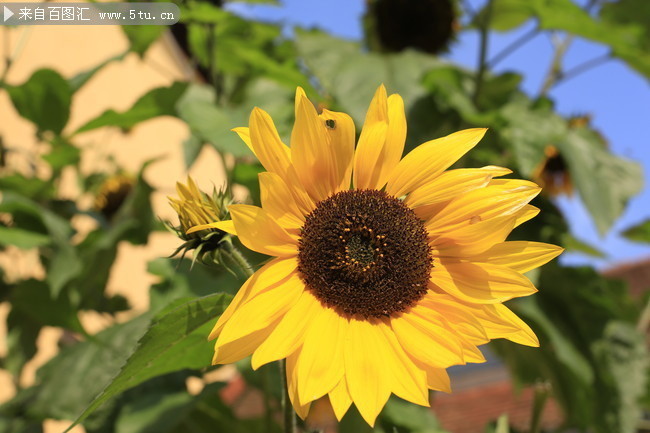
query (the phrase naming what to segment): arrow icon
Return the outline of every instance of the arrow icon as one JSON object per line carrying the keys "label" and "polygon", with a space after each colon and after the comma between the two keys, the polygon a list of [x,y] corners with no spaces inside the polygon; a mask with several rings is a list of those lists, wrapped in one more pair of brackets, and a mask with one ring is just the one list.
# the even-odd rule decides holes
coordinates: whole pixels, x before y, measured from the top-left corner
{"label": "arrow icon", "polygon": [[14,14],[10,9],[5,6],[4,7],[4,22],[6,22],[10,17],[14,15]]}

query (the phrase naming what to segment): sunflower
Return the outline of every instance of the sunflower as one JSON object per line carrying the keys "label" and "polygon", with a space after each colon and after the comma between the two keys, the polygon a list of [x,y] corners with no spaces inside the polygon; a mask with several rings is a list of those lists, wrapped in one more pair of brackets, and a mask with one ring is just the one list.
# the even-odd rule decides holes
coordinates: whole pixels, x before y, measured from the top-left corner
{"label": "sunflower", "polygon": [[248,279],[217,322],[209,338],[216,340],[213,364],[231,363],[251,355],[253,368],[285,358],[289,396],[298,415],[305,418],[313,401],[327,394],[339,420],[354,402],[366,422],[372,425],[391,393],[411,402],[428,407],[428,389],[451,392],[446,367],[485,360],[477,346],[499,337],[530,346],[539,346],[534,332],[502,303],[537,291],[523,273],[548,262],[563,250],[556,246],[532,242],[504,242],[513,228],[535,216],[540,211],[527,203],[541,191],[533,182],[515,179],[494,179],[511,171],[497,166],[444,171],[478,143],[486,129],[469,129],[424,143],[401,159],[406,136],[404,105],[400,95],[387,96],[385,86],[380,86],[371,103],[355,150],[355,125],[347,114],[325,110],[319,115],[301,88],[297,88],[291,148],[283,144],[269,115],[257,107],[252,111],[249,128],[234,129],[268,170],[259,175],[262,207],[239,204],[229,206],[232,219],[193,228],[215,227],[237,236],[247,248],[275,257]]}
{"label": "sunflower", "polygon": [[535,169],[531,177],[544,188],[546,194],[553,196],[564,194],[571,196],[573,192],[573,185],[569,168],[564,158],[555,146],[549,145],[544,148],[544,158]]}

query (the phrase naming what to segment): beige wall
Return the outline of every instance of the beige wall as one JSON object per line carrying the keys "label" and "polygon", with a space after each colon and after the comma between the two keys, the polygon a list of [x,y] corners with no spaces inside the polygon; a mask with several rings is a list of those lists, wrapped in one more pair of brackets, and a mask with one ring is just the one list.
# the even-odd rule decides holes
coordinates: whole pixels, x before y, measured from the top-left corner
{"label": "beige wall", "polygon": [[[144,161],[159,156],[165,157],[147,170],[146,178],[156,189],[153,199],[154,213],[165,219],[175,219],[165,197],[174,193],[174,183],[185,178],[181,144],[188,135],[187,126],[176,118],[164,117],[141,123],[127,135],[114,128],[104,128],[79,135],[73,142],[83,149],[82,169],[85,173],[108,169],[107,157],[111,156],[126,170],[136,172]],[[33,26],[32,27],[0,28],[0,75],[3,71],[7,46],[14,60],[6,80],[11,84],[21,84],[37,69],[45,67],[55,69],[67,78],[95,66],[104,60],[127,49],[129,43],[117,26]],[[151,48],[143,60],[133,54],[104,68],[75,95],[67,131],[72,131],[107,109],[125,110],[149,89],[170,84],[176,80],[191,80],[193,76],[170,36],[166,35]],[[179,242],[171,234],[154,233],[147,246],[120,245],[118,257],[108,284],[108,293],[119,293],[127,297],[138,312],[146,309],[148,304],[148,287],[153,281],[146,271],[146,263],[151,259],[168,255]],[[17,115],[6,93],[0,89],[0,133],[6,146],[20,151],[11,153],[8,161],[10,170],[28,171],[29,160],[45,146],[35,141],[34,126]],[[202,189],[211,190],[213,184],[220,185],[223,180],[222,164],[217,153],[206,146],[190,172]],[[54,355],[60,331],[53,328],[44,329],[39,339],[39,353],[29,365],[20,381],[24,387],[33,382],[35,370]],[[41,273],[34,254],[11,250],[0,257],[1,265],[11,264],[12,278],[16,279]],[[61,195],[86,205],[90,204],[91,197],[80,197],[75,185],[73,173],[65,173]],[[112,323],[113,318],[88,313],[81,319],[92,333]],[[0,402],[7,400],[13,394],[13,387],[7,374],[0,371]],[[6,331],[4,327],[8,306],[0,303],[0,355],[6,352]],[[80,218],[74,222],[82,232],[92,228],[92,221]],[[47,430],[59,432],[60,424],[52,423]]]}

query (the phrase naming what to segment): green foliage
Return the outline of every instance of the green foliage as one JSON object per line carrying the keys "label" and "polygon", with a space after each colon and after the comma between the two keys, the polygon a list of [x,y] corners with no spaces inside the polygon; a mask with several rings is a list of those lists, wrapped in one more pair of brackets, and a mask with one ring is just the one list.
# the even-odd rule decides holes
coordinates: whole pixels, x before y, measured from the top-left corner
{"label": "green foliage", "polygon": [[67,81],[56,71],[49,69],[41,69],[34,72],[26,82],[19,86],[12,86],[4,84],[14,106],[20,115],[34,123],[39,135],[46,131],[50,131],[56,134],[60,134],[67,122],[70,114],[70,106],[73,93],[73,89]]}
{"label": "green foliage", "polygon": [[129,109],[121,113],[111,109],[106,111],[96,118],[88,122],[77,130],[76,133],[86,132],[94,129],[106,126],[113,126],[128,130],[137,124],[155,117],[167,115],[171,116],[175,114],[175,106],[178,100],[187,88],[187,83],[183,83],[177,82],[168,87],[164,87],[151,90],[144,95]]}
{"label": "green foliage", "polygon": [[[239,433],[276,433],[281,429],[273,420],[280,400],[279,373],[273,364],[253,372],[247,359],[236,366],[248,385],[269,398],[269,418],[242,419],[220,398],[224,383],[210,383],[197,396],[187,393],[187,378],[205,379],[213,349],[205,337],[242,282],[233,274],[183,260],[156,259],[147,268],[156,281],[150,288],[150,309],[137,317],[89,336],[80,324],[79,311],[89,310],[110,315],[131,309],[124,297],[105,293],[120,243],[146,246],[151,232],[161,227],[151,209],[152,186],[143,178],[148,162],[136,173],[132,187],[110,216],[61,197],[62,173],[73,175],[84,194],[96,194],[110,173],[81,173],[83,146],[76,134],[111,126],[128,133],[142,122],[161,116],[172,116],[186,125],[190,134],[182,144],[185,167],[190,168],[206,143],[225,156],[228,185],[243,185],[249,192],[246,202],[259,203],[258,174],[264,169],[231,128],[247,125],[251,109],[257,105],[270,113],[284,142],[290,145],[295,87],[300,84],[315,103],[351,114],[359,132],[371,97],[380,83],[405,100],[408,124],[407,151],[422,142],[468,127],[490,127],[484,141],[456,166],[502,165],[513,168],[518,176],[533,178],[546,157],[546,146],[555,145],[565,161],[574,186],[601,233],[607,232],[642,185],[640,165],[612,154],[603,139],[590,125],[578,126],[557,113],[553,101],[543,94],[531,96],[521,91],[522,76],[514,73],[492,74],[489,63],[482,74],[415,51],[384,55],[316,30],[296,30],[294,39],[286,38],[278,25],[247,20],[218,7],[219,2],[182,2],[180,44],[199,78],[193,83],[178,82],[146,92],[126,111],[108,110],[70,134],[65,133],[75,92],[111,63],[123,61],[130,52],[143,57],[165,28],[152,26],[123,27],[130,49],[68,79],[50,69],[38,69],[25,83],[15,86],[2,83],[19,115],[33,123],[44,150],[34,164],[46,168],[47,177],[0,167],[0,248],[33,250],[46,276],[14,281],[0,267],[0,299],[11,307],[7,320],[7,353],[1,364],[16,380],[36,352],[36,340],[44,326],[62,328],[61,351],[37,372],[37,382],[0,407],[0,431],[41,432],[44,418],[77,419],[89,433],[220,431]],[[641,313],[620,282],[606,280],[589,268],[569,269],[552,264],[529,276],[540,286],[539,294],[511,305],[538,333],[542,348],[528,348],[501,341],[494,344],[518,384],[551,383],[553,396],[566,413],[566,428],[600,432],[632,432],[642,409],[647,409],[647,350],[636,324]],[[508,32],[534,18],[540,32],[557,30],[609,46],[612,55],[650,77],[650,10],[646,0],[622,0],[602,4],[598,12],[583,10],[570,0],[493,0],[489,29]],[[371,429],[353,407],[340,424],[341,433],[443,433],[431,410],[392,398]],[[511,238],[557,243],[572,251],[603,258],[604,252],[574,237],[549,197],[539,197],[532,203],[543,210],[538,217],[512,232]],[[640,242],[650,242],[649,221],[624,231],[623,235]],[[95,226],[85,235],[74,232],[72,220],[79,217],[90,218]],[[509,432],[507,416],[486,430],[496,433]],[[246,251],[248,260],[257,267],[268,257]],[[560,60],[555,80],[563,79],[565,71]],[[488,16],[483,10],[472,21],[474,26]],[[115,162],[113,173],[126,173]]]}
{"label": "green foliage", "polygon": [[76,419],[75,424],[81,422],[91,413],[109,399],[120,393],[149,379],[166,373],[188,368],[201,368],[208,365],[212,355],[212,349],[205,339],[216,319],[226,307],[230,298],[223,294],[215,294],[181,303],[158,314],[153,320],[143,337],[139,340],[137,349],[128,359],[117,376],[110,383]]}
{"label": "green foliage", "polygon": [[650,220],[646,220],[636,225],[625,230],[622,235],[631,240],[641,242],[650,243]]}

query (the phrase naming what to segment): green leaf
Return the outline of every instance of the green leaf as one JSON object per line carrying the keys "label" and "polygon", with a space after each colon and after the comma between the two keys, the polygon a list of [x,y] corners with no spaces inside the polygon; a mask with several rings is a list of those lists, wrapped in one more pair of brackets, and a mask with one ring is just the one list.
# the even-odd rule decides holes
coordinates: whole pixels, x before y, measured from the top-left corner
{"label": "green leaf", "polygon": [[148,263],[147,271],[158,278],[159,282],[152,286],[150,292],[150,311],[156,312],[179,299],[192,297],[205,296],[215,292],[234,294],[241,287],[241,282],[230,273],[221,268],[217,268],[200,265],[196,265],[191,268],[189,260],[183,260],[163,258],[159,258]]}
{"label": "green leaf", "polygon": [[121,113],[111,109],[106,111],[96,118],[90,121],[78,129],[75,134],[88,131],[105,126],[113,126],[128,130],[140,122],[164,115],[174,116],[176,113],[175,107],[177,102],[181,97],[187,88],[187,83],[176,82],[170,86],[153,89],[138,99],[134,105],[129,109]]}
{"label": "green leaf", "polygon": [[633,241],[648,243],[650,243],[650,218],[640,223],[625,230],[622,234],[625,237]]}
{"label": "green leaf", "polygon": [[600,233],[605,233],[622,213],[629,199],[641,191],[643,184],[643,175],[641,167],[638,163],[612,155],[607,149],[603,148],[602,143],[596,134],[586,129],[568,131],[562,140],[558,142],[558,148],[566,160],[573,180],[580,194],[582,200],[589,211]]}
{"label": "green leaf", "polygon": [[424,95],[425,91],[421,83],[426,72],[442,63],[434,57],[411,51],[398,54],[384,55],[373,53],[364,53],[358,43],[347,41],[316,31],[296,31],[296,44],[299,54],[311,72],[327,94],[332,95],[345,111],[351,115],[358,125],[362,123],[371,99],[380,83],[384,83],[390,93],[399,93],[407,104],[406,109],[408,113],[411,104]]}
{"label": "green leaf", "polygon": [[137,341],[142,335],[150,321],[150,316],[144,315],[125,323],[113,326],[95,335],[90,339],[62,349],[57,356],[37,371],[38,386],[35,398],[30,402],[28,411],[35,416],[43,418],[74,419],[116,374],[134,349]]}
{"label": "green leaf", "polygon": [[447,433],[442,428],[430,408],[416,405],[393,397],[387,403],[380,415],[378,422],[385,432],[392,432],[396,430],[401,432],[420,433]]}
{"label": "green leaf", "polygon": [[130,50],[136,53],[141,57],[143,57],[145,53],[151,45],[153,43],[160,37],[166,28],[165,26],[147,25],[143,25],[139,26],[121,26],[122,30],[128,39],[130,44]]}
{"label": "green leaf", "polygon": [[[490,28],[497,31],[503,32],[512,30],[520,26],[533,17],[534,12],[534,8],[530,5],[531,1],[513,0],[492,0],[492,9],[490,17]],[[471,26],[477,28],[484,22],[486,15],[486,9],[481,9],[472,20]]]}
{"label": "green leaf", "polygon": [[585,254],[590,256],[599,258],[603,258],[607,257],[605,253],[601,251],[589,244],[575,237],[569,233],[563,233],[562,238],[562,246],[569,252],[577,252]]}
{"label": "green leaf", "polygon": [[73,90],[65,79],[56,71],[49,69],[39,69],[24,83],[19,86],[5,85],[13,105],[21,116],[31,121],[36,125],[39,134],[49,131],[59,135],[68,121]]}
{"label": "green leaf", "polygon": [[95,74],[101,70],[106,66],[111,63],[115,61],[120,61],[124,59],[127,53],[126,52],[121,54],[114,56],[102,62],[98,65],[88,70],[79,73],[73,77],[68,80],[69,85],[73,92],[77,91],[89,81]]}
{"label": "green leaf", "polygon": [[83,412],[69,429],[80,422],[110,398],[153,377],[187,368],[201,368],[209,365],[213,350],[212,345],[207,343],[206,338],[217,317],[223,312],[231,298],[228,294],[215,294],[190,301],[168,311],[160,313],[152,322],[148,330],[140,340],[137,348],[124,365],[120,372]]}
{"label": "green leaf", "polygon": [[204,141],[192,134],[187,139],[183,141],[183,154],[185,166],[185,170],[189,170],[199,155],[203,147],[203,142]]}
{"label": "green leaf", "polygon": [[646,391],[648,364],[648,355],[644,335],[637,331],[633,325],[622,322],[612,321],[606,326],[603,339],[594,343],[592,350],[605,369],[604,380],[617,392],[599,396],[604,409],[612,416],[607,419],[609,425],[600,426],[600,432],[617,431],[623,433],[633,433],[637,431],[637,424],[642,414],[642,409],[640,402]]}
{"label": "green leaf", "polygon": [[22,249],[30,249],[46,245],[50,243],[50,239],[47,235],[14,227],[6,227],[0,225],[0,244],[5,246],[12,245]]}
{"label": "green leaf", "polygon": [[68,142],[59,142],[57,143],[53,143],[50,152],[44,155],[43,154],[43,159],[50,164],[51,168],[55,171],[59,171],[65,167],[71,165],[77,165],[81,158],[81,153],[80,149]]}
{"label": "green leaf", "polygon": [[41,326],[51,326],[62,327],[79,332],[84,332],[77,315],[77,311],[71,302],[66,293],[62,293],[57,296],[53,296],[48,286],[45,282],[38,280],[30,279],[22,282],[16,286],[12,291],[10,299],[12,306],[12,311],[19,312]]}
{"label": "green leaf", "polygon": [[218,151],[232,154],[238,156],[252,155],[248,148],[231,129],[237,123],[233,123],[231,115],[225,110],[216,106],[214,89],[206,85],[193,84],[187,90],[176,106],[178,116],[188,124],[193,135],[212,144]]}
{"label": "green leaf", "polygon": [[[524,23],[529,18],[537,17],[540,29],[565,31],[610,47],[613,55],[625,61],[632,67],[645,76],[650,78],[650,55],[648,50],[650,37],[647,25],[647,14],[642,13],[647,6],[642,0],[629,0],[607,4],[603,8],[600,19],[595,18],[571,0],[493,0],[494,11],[491,22],[491,27],[496,30],[510,30]],[[485,12],[481,11],[478,16],[483,16]],[[479,23],[478,18],[474,24]]]}
{"label": "green leaf", "polygon": [[7,317],[6,321],[7,331],[6,335],[7,353],[3,361],[3,368],[12,374],[14,378],[19,379],[24,365],[35,355],[37,350],[36,343],[39,334],[42,327],[40,323],[18,310],[12,309]]}

